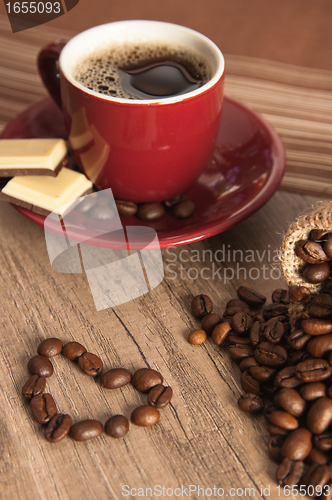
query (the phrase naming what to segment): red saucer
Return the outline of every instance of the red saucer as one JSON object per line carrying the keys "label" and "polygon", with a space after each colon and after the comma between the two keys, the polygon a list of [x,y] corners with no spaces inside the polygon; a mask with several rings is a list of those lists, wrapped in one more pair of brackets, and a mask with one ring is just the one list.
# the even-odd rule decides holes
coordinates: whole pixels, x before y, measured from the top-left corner
{"label": "red saucer", "polygon": [[[145,223],[135,217],[123,218],[122,221],[124,226],[150,226],[156,230],[161,248],[185,244],[212,236],[229,229],[255,212],[269,200],[280,185],[285,169],[285,151],[280,138],[274,129],[261,116],[233,98],[225,97],[217,144],[214,153],[200,177],[185,195],[187,199],[192,200],[196,207],[195,213],[189,219],[177,220],[167,213],[163,218],[152,223]],[[29,138],[66,137],[62,116],[59,110],[50,98],[46,97],[32,104],[9,123],[0,138]],[[20,213],[43,228],[45,217],[20,207],[14,206]],[[105,238],[99,236],[98,241],[101,246],[114,246],[105,234]],[[81,231],[77,227],[77,235]]]}

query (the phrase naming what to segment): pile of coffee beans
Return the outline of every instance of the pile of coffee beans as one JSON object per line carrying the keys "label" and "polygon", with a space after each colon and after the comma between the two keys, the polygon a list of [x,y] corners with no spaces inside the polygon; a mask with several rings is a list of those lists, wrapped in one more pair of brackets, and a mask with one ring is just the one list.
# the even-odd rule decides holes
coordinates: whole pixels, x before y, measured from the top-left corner
{"label": "pile of coffee beans", "polygon": [[302,274],[305,281],[312,284],[320,284],[332,276],[332,269],[331,265],[332,257],[332,233],[326,230],[316,230],[311,231],[307,240],[299,240],[295,246],[295,254],[306,263],[302,270]]}
{"label": "pile of coffee beans", "polygon": [[98,377],[101,387],[108,389],[115,389],[123,387],[131,382],[134,387],[139,391],[147,394],[147,400],[148,404],[137,407],[131,414],[131,421],[137,426],[148,427],[157,423],[160,417],[159,409],[164,408],[171,400],[173,392],[171,388],[163,386],[163,376],[158,372],[149,368],[141,368],[132,375],[126,368],[113,368],[102,374],[103,362],[98,356],[87,351],[84,346],[77,342],[70,342],[64,345],[58,338],[49,338],[40,343],[37,350],[38,354],[28,361],[28,370],[31,376],[24,385],[22,389],[22,396],[29,401],[32,415],[37,422],[45,426],[44,431],[45,438],[52,443],[56,443],[65,438],[68,434],[76,441],[86,441],[98,436],[104,431],[107,435],[117,438],[123,437],[129,430],[129,420],[123,415],[115,415],[109,418],[103,427],[101,422],[91,419],[79,421],[73,424],[70,415],[59,413],[55,402],[50,393],[44,393],[47,378],[51,377],[53,373],[53,366],[49,359],[61,353],[68,359],[77,362],[80,367],[85,374],[94,377]]}
{"label": "pile of coffee beans", "polygon": [[[217,346],[223,344],[232,359],[238,364],[241,371],[241,386],[244,392],[237,403],[241,410],[251,413],[263,412],[267,420],[270,437],[268,448],[270,456],[279,464],[276,474],[277,483],[285,487],[302,486],[301,492],[324,499],[332,499],[331,456],[332,444],[332,286],[329,278],[320,293],[312,295],[309,289],[303,286],[274,290],[271,303],[267,305],[265,296],[249,288],[242,286],[237,290],[238,297],[229,301],[222,317],[213,313],[213,305],[211,299],[205,295],[199,295],[192,300],[192,314],[201,320],[201,330],[195,330],[189,334],[188,341],[193,344],[201,344],[209,335]],[[295,313],[294,321],[289,321],[300,304],[303,311]]]}
{"label": "pile of coffee beans", "polygon": [[[119,200],[115,200],[116,205],[118,212],[121,217],[137,216],[140,220],[147,221],[152,221],[162,218],[167,212],[178,219],[184,219],[189,217],[194,213],[195,209],[194,203],[183,196],[179,195],[172,199],[162,203],[152,202],[137,204],[129,201]],[[75,208],[80,212],[85,213],[90,219],[105,221],[112,219],[114,215],[112,208],[108,206],[109,198],[101,196],[96,194],[96,196],[88,196]]]}
{"label": "pile of coffee beans", "polygon": [[193,202],[186,199],[183,195],[179,195],[170,200],[168,200],[162,203],[152,202],[145,203],[138,205],[134,203],[120,200],[115,200],[119,215],[123,217],[136,215],[141,220],[146,221],[150,221],[159,219],[165,215],[165,213],[169,213],[177,219],[184,219],[189,217],[195,212],[195,206]]}

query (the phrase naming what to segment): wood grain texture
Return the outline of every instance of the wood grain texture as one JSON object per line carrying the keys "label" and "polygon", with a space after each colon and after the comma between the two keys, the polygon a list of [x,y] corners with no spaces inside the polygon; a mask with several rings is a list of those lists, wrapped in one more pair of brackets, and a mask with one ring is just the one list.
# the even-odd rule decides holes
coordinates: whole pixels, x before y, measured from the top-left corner
{"label": "wood grain texture", "polygon": [[[132,488],[152,488],[157,485],[173,488],[198,484],[202,488],[254,488],[255,496],[260,496],[260,487],[271,485],[271,498],[278,499],[274,477],[276,466],[269,458],[266,450],[268,437],[264,418],[248,416],[238,409],[237,400],[241,392],[238,367],[232,362],[224,350],[207,341],[203,346],[192,346],[187,341],[188,332],[200,324],[190,313],[191,298],[198,293],[205,293],[214,299],[215,311],[220,313],[239,285],[250,284],[269,296],[273,289],[284,284],[282,279],[245,280],[243,269],[238,279],[189,279],[194,268],[200,274],[204,268],[236,269],[237,262],[232,258],[220,263],[217,249],[256,251],[255,263],[240,263],[248,272],[253,266],[260,269],[264,264],[269,270],[271,264],[268,253],[279,248],[282,236],[288,225],[313,199],[279,192],[263,209],[236,227],[207,240],[183,247],[162,250],[166,276],[163,283],[146,295],[120,306],[96,313],[85,274],[67,275],[53,271],[49,264],[43,230],[25,219],[5,202],[0,204],[1,333],[0,355],[1,359],[0,386],[1,499],[56,500],[96,499],[100,500],[125,498],[122,494],[122,485],[128,485]],[[174,394],[171,404],[161,411],[161,419],[155,427],[145,429],[131,425],[130,431],[123,439],[115,440],[104,434],[90,442],[78,443],[69,438],[56,445],[47,443],[39,425],[32,420],[28,405],[21,396],[20,391],[28,376],[26,365],[29,358],[34,355],[40,341],[51,336],[59,337],[63,342],[76,340],[103,359],[105,369],[122,366],[132,371],[148,366],[162,372],[166,384],[173,386]],[[55,373],[47,382],[46,390],[52,394],[61,412],[69,413],[75,421],[88,418],[98,419],[104,424],[111,414],[122,413],[128,417],[135,406],[145,403],[146,397],[130,386],[113,391],[104,390],[91,378],[84,375],[76,364],[58,355],[53,361]],[[194,493],[190,498],[203,498]],[[158,498],[149,494],[144,498]]]}
{"label": "wood grain texture", "polygon": [[[147,491],[145,496],[123,496],[122,486],[147,489],[158,485],[174,489],[184,487],[184,495],[165,495],[161,498],[187,498],[189,485],[205,488],[224,488],[226,496],[231,488],[252,489],[232,497],[279,499],[275,481],[276,464],[267,456],[268,437],[264,417],[243,414],[236,405],[241,392],[239,369],[224,350],[207,341],[203,346],[191,346],[187,341],[188,332],[200,324],[190,313],[191,298],[201,292],[213,297],[216,312],[222,313],[225,303],[236,294],[236,287],[246,284],[269,296],[274,288],[285,285],[276,272],[270,276],[273,263],[268,255],[280,247],[283,232],[294,219],[317,199],[279,191],[260,211],[234,228],[207,240],[175,249],[163,250],[165,280],[148,294],[118,307],[96,312],[85,274],[68,275],[57,273],[50,268],[43,230],[24,218],[10,205],[0,202],[0,330],[0,500],[115,500],[139,498],[155,499],[160,497]],[[227,55],[229,70],[226,90],[267,115],[282,136],[288,153],[288,166],[293,168],[298,180],[304,167],[309,176],[319,163],[321,175],[331,175],[331,39],[330,17],[332,6],[330,0],[256,0],[255,5],[247,0],[227,1],[170,0],[164,3],[151,0],[117,2],[80,0],[78,6],[61,18],[38,28],[12,34],[2,3],[0,10],[0,62],[0,129],[28,105],[46,94],[36,70],[36,56],[41,46],[56,38],[66,38],[95,24],[127,18],[159,19],[187,25],[204,33],[215,41]],[[133,426],[123,439],[115,440],[104,434],[90,442],[76,443],[69,437],[55,446],[47,442],[39,425],[32,420],[28,405],[21,396],[21,389],[28,377],[27,364],[42,339],[56,336],[64,342],[76,340],[101,357],[106,369],[122,366],[132,371],[147,366],[159,370],[174,392],[172,403],[161,411],[161,419],[155,427],[146,429]],[[58,355],[53,361],[55,373],[47,382],[47,389],[53,396],[60,411],[69,413],[75,421],[88,418],[99,419],[103,424],[112,414],[122,413],[128,417],[135,407],[146,402],[146,397],[130,386],[113,391],[102,389],[75,364]],[[237,268],[237,261],[247,249],[255,252],[254,262],[240,262],[239,278],[227,279]],[[220,260],[222,249],[237,251],[235,258]],[[253,267],[261,271],[258,279],[244,279]],[[208,494],[193,492],[190,498],[199,500],[208,498]],[[270,494],[261,494],[261,486],[270,489]],[[304,66],[317,69],[305,74]]]}

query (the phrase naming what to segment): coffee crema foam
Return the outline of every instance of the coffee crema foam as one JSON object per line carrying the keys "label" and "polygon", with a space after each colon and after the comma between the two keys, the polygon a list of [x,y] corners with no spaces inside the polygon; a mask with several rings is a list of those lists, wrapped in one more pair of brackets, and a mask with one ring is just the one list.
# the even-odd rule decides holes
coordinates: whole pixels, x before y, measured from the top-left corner
{"label": "coffee crema foam", "polygon": [[118,69],[128,71],[143,67],[152,63],[172,61],[183,66],[193,78],[200,82],[200,87],[208,82],[212,77],[212,68],[210,62],[202,55],[194,49],[184,45],[167,45],[164,43],[158,43],[152,44],[151,42],[142,44],[125,44],[101,50],[81,60],[74,69],[73,74],[75,80],[89,89],[101,94],[114,97],[128,99],[140,99],[136,96],[131,94],[123,87]]}

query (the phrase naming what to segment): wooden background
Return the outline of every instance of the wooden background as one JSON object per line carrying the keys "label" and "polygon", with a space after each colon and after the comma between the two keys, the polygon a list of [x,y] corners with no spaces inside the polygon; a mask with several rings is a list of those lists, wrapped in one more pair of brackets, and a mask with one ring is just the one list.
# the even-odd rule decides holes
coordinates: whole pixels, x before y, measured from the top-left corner
{"label": "wooden background", "polygon": [[[190,299],[198,293],[206,293],[214,300],[216,312],[222,313],[225,303],[234,296],[236,288],[243,284],[251,285],[269,296],[274,288],[284,285],[283,280],[265,279],[246,281],[243,273],[233,281],[193,279],[188,278],[188,269],[212,267],[212,262],[181,262],[181,256],[187,258],[196,249],[203,260],[203,250],[215,251],[229,245],[231,250],[248,249],[266,253],[261,263],[257,255],[255,263],[240,263],[243,268],[271,266],[267,252],[279,249],[283,233],[296,216],[320,198],[280,190],[260,211],[236,227],[205,241],[163,252],[165,275],[164,282],[147,295],[112,309],[96,312],[85,275],[61,275],[50,268],[43,230],[25,219],[8,204],[0,203],[1,342],[0,347],[0,498],[8,500],[114,500],[136,496],[123,496],[122,485],[132,488],[152,488],[156,485],[174,489],[194,485],[204,488],[222,487],[229,496],[245,498],[244,494],[231,495],[230,488],[254,488],[245,496],[261,496],[260,487],[271,489],[262,498],[280,499],[274,478],[276,466],[267,455],[267,435],[264,418],[248,416],[238,410],[236,402],[240,394],[239,370],[224,351],[208,341],[204,346],[192,346],[187,343],[188,332],[199,324],[190,314]],[[127,0],[121,3],[81,0],[79,5],[66,15],[42,27],[15,34],[11,34],[5,14],[0,17],[2,48],[0,95],[2,126],[28,104],[44,94],[33,63],[34,51],[56,35],[70,34],[101,22],[135,17],[166,20],[185,24],[207,34],[235,60],[244,61],[243,57],[268,59],[271,65],[289,64],[316,69],[328,78],[332,69],[330,23],[332,8],[331,0],[254,0],[168,1],[164,2]],[[86,443],[76,443],[69,438],[54,446],[44,439],[40,426],[31,419],[29,408],[20,395],[21,388],[28,376],[26,365],[41,340],[56,335],[64,342],[76,340],[101,357],[107,368],[122,366],[132,370],[147,366],[159,370],[175,392],[171,405],[161,411],[161,420],[155,427],[147,429],[132,426],[125,439],[115,440],[105,435]],[[114,392],[103,390],[69,361],[59,357],[54,360],[55,373],[46,385],[61,411],[70,413],[74,421],[94,417],[104,423],[111,414],[122,413],[129,417],[133,408],[147,399],[129,386]],[[183,265],[186,279],[174,278],[169,265],[177,254],[177,266]],[[304,149],[314,154],[320,143],[312,138]],[[236,269],[236,261],[222,263],[214,262],[217,267]],[[196,492],[191,495],[192,499],[208,498]],[[189,498],[172,494],[163,498]],[[144,498],[160,498],[147,494]]]}

